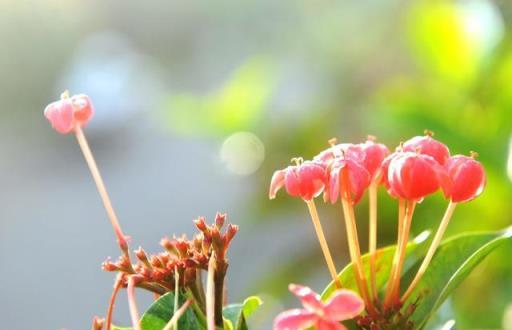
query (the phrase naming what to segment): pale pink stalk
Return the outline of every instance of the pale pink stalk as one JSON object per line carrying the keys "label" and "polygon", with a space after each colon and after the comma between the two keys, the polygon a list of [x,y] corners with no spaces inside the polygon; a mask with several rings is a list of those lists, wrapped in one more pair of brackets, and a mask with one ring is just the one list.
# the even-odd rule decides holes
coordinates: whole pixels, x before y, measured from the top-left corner
{"label": "pale pink stalk", "polygon": [[132,276],[128,278],[127,292],[130,314],[134,330],[141,330],[140,321],[140,317],[138,309],[136,302],[135,291],[135,281],[133,277]]}
{"label": "pale pink stalk", "polygon": [[213,252],[209,260],[208,269],[207,285],[206,302],[206,308],[207,326],[207,330],[215,330],[215,284],[214,280],[215,266],[216,258]]}
{"label": "pale pink stalk", "polygon": [[106,330],[110,330],[111,328],[112,318],[115,302],[118,294],[123,284],[124,278],[123,279],[123,274],[119,274],[115,281],[114,286],[109,302],[106,319]]}
{"label": "pale pink stalk", "polygon": [[128,255],[128,248],[127,237],[123,233],[116,214],[112,205],[111,200],[107,191],[105,185],[98,168],[85,136],[81,128],[78,126],[75,131],[76,137],[81,148],[85,159],[88,165],[94,180],[112,226],[116,235],[119,244],[122,250]]}
{"label": "pale pink stalk", "polygon": [[178,322],[181,316],[186,312],[187,308],[191,305],[192,301],[193,300],[189,299],[177,310],[174,313],[172,317],[166,325],[162,330],[171,330],[174,326],[174,330],[176,330],[178,325]]}

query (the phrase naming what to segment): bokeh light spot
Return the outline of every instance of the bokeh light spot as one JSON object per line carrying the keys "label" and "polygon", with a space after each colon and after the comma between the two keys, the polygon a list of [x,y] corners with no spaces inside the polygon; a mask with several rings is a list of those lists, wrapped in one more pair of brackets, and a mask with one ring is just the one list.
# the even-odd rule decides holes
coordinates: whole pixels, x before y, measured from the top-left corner
{"label": "bokeh light spot", "polygon": [[223,143],[220,152],[220,158],[228,170],[229,171],[237,175],[248,175],[253,173],[259,169],[265,157],[265,150],[263,142],[254,134],[249,132],[238,132],[229,136]]}

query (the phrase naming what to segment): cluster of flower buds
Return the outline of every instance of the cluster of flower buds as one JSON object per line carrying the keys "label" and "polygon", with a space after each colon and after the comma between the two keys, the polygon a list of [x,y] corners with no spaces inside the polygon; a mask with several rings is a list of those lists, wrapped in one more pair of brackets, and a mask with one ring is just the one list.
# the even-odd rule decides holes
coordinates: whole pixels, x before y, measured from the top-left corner
{"label": "cluster of flower buds", "polygon": [[123,254],[114,262],[108,259],[101,265],[105,271],[118,272],[137,277],[137,285],[154,291],[159,294],[175,290],[176,274],[179,280],[179,287],[190,287],[197,284],[198,270],[207,270],[212,253],[216,255],[217,270],[222,272],[224,277],[228,265],[226,254],[232,240],[238,230],[238,226],[229,223],[223,231],[226,215],[218,213],[215,218],[215,222],[211,225],[207,225],[203,216],[193,221],[200,232],[190,239],[185,236],[169,238],[164,238],[159,242],[166,251],[149,255],[140,247],[134,251],[138,260],[136,264],[132,264]]}
{"label": "cluster of flower buds", "polygon": [[[374,137],[369,137],[366,142],[358,144],[343,143],[337,144],[335,138],[329,141],[330,147],[309,160],[304,161],[301,157],[292,159],[293,164],[284,169],[275,172],[270,183],[269,198],[274,199],[278,191],[284,187],[289,195],[303,199],[307,204],[331,275],[338,288],[342,287],[334,271],[334,264],[326,242],[315,206],[314,199],[323,193],[323,200],[334,204],[341,200],[343,206],[350,256],[354,265],[355,279],[368,314],[374,319],[396,306],[402,306],[416,287],[440,242],[454,209],[455,205],[472,200],[481,194],[486,182],[484,167],[476,159],[477,154],[473,152],[468,156],[462,155],[451,155],[447,146],[433,138],[432,132],[426,131],[424,136],[416,136],[401,144],[391,153],[385,145],[376,142]],[[400,297],[400,280],[412,218],[416,204],[420,202],[426,197],[441,190],[449,203],[438,230],[418,272],[416,277],[402,297]],[[377,187],[383,185],[391,197],[399,200],[398,236],[396,252],[384,301],[380,303],[375,281],[376,276],[375,262],[377,235]],[[368,287],[357,232],[354,207],[362,198],[366,191],[369,191],[369,225],[370,281],[370,291]],[[378,310],[383,305],[383,310]]]}

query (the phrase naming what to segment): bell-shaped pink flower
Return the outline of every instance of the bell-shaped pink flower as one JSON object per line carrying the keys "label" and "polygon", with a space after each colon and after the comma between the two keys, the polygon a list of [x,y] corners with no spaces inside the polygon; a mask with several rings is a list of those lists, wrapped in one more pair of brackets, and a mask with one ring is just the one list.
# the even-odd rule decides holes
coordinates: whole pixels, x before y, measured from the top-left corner
{"label": "bell-shaped pink flower", "polygon": [[319,162],[329,166],[336,157],[341,155],[345,155],[350,156],[362,162],[364,161],[364,154],[361,149],[360,145],[355,145],[351,143],[343,143],[339,144],[336,144],[321,152],[313,158],[313,161]]}
{"label": "bell-shaped pink flower", "polygon": [[383,161],[390,153],[388,148],[383,144],[375,142],[373,137],[369,137],[365,143],[359,144],[354,147],[358,148],[362,152],[363,156],[362,164],[366,169],[369,173],[372,180],[376,179],[381,173],[381,169]]}
{"label": "bell-shaped pink flower", "polygon": [[87,95],[81,94],[69,97],[66,91],[61,97],[61,100],[52,103],[47,106],[44,111],[44,115],[49,121],[54,129],[61,134],[67,134],[73,131],[78,127],[85,127],[92,117],[94,113],[94,108],[90,99]]}
{"label": "bell-shaped pink flower", "polygon": [[443,167],[431,156],[424,154],[412,152],[398,152],[396,155],[390,158],[389,165],[387,172],[387,179],[391,195],[408,200],[418,201],[438,190],[446,179],[446,173]]}
{"label": "bell-shaped pink flower", "polygon": [[364,309],[364,302],[357,294],[349,290],[343,289],[336,291],[327,302],[321,301],[320,296],[308,287],[292,284],[290,284],[289,289],[293,293],[300,299],[303,305],[304,309],[294,309],[286,311],[278,315],[274,322],[274,330],[294,330],[305,329],[311,327],[318,330],[343,330],[348,329],[339,322],[351,319],[362,313]]}
{"label": "bell-shaped pink flower", "polygon": [[486,177],[484,169],[481,163],[475,160],[474,158],[462,155],[455,155],[448,160],[445,166],[449,179],[449,183],[443,186],[445,196],[453,202],[457,203],[469,201],[479,196],[485,187],[486,181]]}
{"label": "bell-shaped pink flower", "polygon": [[277,192],[284,186],[288,194],[295,197],[299,197],[306,201],[309,201],[321,194],[324,189],[327,179],[325,166],[323,164],[311,161],[307,161],[297,165],[289,166],[285,169],[276,171],[272,176],[269,192],[269,198],[272,199],[276,197]]}
{"label": "bell-shaped pink flower", "polygon": [[348,197],[353,204],[358,203],[367,187],[369,186],[371,178],[369,173],[363,165],[360,158],[354,158],[348,153],[344,155],[336,157],[331,164],[329,171],[328,196],[331,203],[335,204],[340,195]]}
{"label": "bell-shaped pink flower", "polygon": [[431,132],[427,132],[426,136],[417,136],[410,139],[403,144],[403,151],[417,152],[428,155],[434,158],[439,164],[444,165],[449,158],[450,154],[448,147],[444,144],[434,139]]}

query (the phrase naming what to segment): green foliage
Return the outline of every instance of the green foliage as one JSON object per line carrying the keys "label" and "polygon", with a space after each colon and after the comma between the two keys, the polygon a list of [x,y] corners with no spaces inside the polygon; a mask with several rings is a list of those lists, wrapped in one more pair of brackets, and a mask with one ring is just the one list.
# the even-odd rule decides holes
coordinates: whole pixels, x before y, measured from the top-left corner
{"label": "green foliage", "polygon": [[[377,275],[376,282],[377,288],[381,289],[384,288],[388,278],[396,248],[394,245],[377,250],[376,263]],[[404,264],[404,270],[406,271],[410,269],[416,262],[422,258],[428,247],[428,240],[429,232],[424,232],[418,236],[408,244],[406,254],[406,260]],[[351,263],[344,268],[339,274],[338,277],[344,287],[354,291],[358,291],[357,285],[355,280],[353,264]],[[322,299],[326,299],[336,290],[332,281],[327,287],[322,294]],[[362,258],[367,278],[369,278],[369,272],[370,258],[369,254],[365,254]]]}
{"label": "green foliage", "polygon": [[256,296],[251,296],[245,300],[242,304],[232,304],[224,307],[223,313],[225,318],[231,327],[230,329],[239,330],[248,330],[246,320],[249,316],[255,312],[262,303],[261,299]]}
{"label": "green foliage", "polygon": [[[416,309],[411,317],[416,329],[423,329],[429,320],[441,305],[478,264],[495,249],[507,241],[512,241],[512,227],[504,231],[483,233],[472,233],[459,235],[446,240],[441,244],[432,260],[430,265],[413,293],[406,303],[416,302]],[[403,288],[407,286],[413,279],[422,261],[422,257],[428,246],[428,241],[416,239],[408,245],[402,280]],[[382,292],[388,279],[395,247],[391,246],[378,250],[377,261],[377,288]],[[353,265],[351,263],[341,271],[338,276],[345,287],[357,291],[357,287],[355,282]],[[334,284],[330,283],[323,293],[322,298],[326,300],[335,289]],[[369,268],[369,254],[363,255],[363,261],[367,275]]]}
{"label": "green foliage", "polygon": [[[426,272],[415,291],[409,299],[409,302],[418,299],[417,309],[412,316],[412,319],[419,328],[423,327],[432,315],[448,297],[453,291],[485,257],[500,245],[507,241],[512,241],[512,227],[505,231],[485,233],[475,233],[459,235],[446,240],[439,248]],[[411,268],[404,276],[404,284],[410,282],[414,276],[421,261],[418,261],[415,267]]]}
{"label": "green foliage", "polygon": [[[142,330],[162,330],[172,317],[174,309],[174,293],[171,292],[164,295],[154,302],[144,314],[141,319],[141,326]],[[256,296],[251,296],[242,303],[229,305],[224,308],[225,330],[248,330],[246,319],[255,312],[262,303],[261,299]],[[189,330],[206,329],[203,315],[197,315],[201,313],[194,309],[192,304],[180,318],[178,324],[179,329],[184,330]],[[130,327],[121,327],[113,325],[111,330],[134,330]],[[184,294],[180,294],[179,299],[180,305],[184,303],[187,298]]]}

